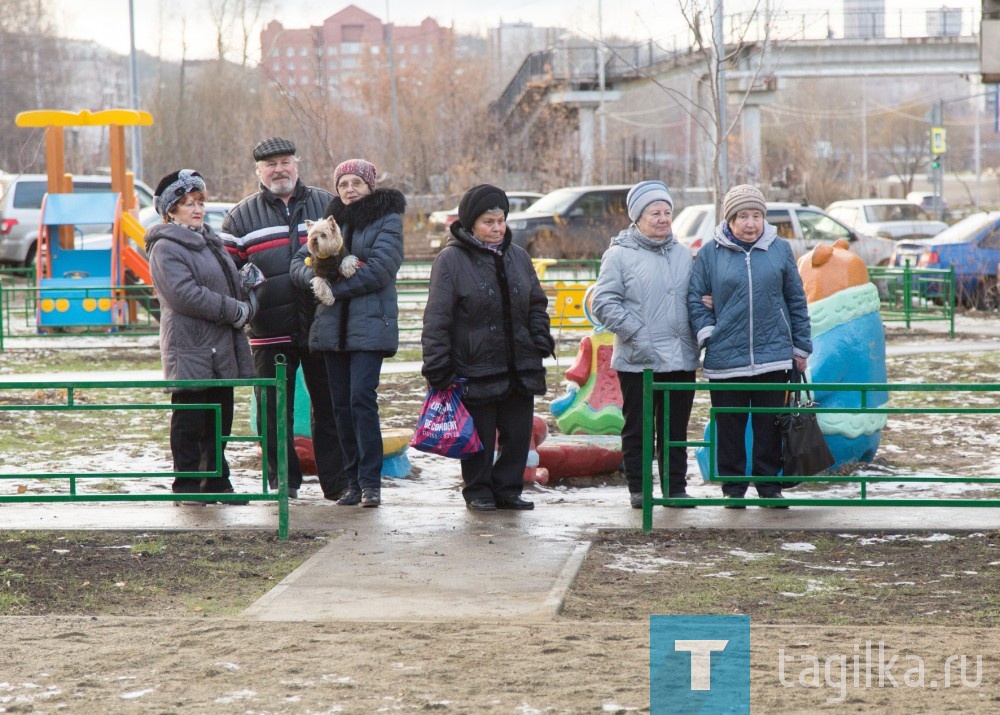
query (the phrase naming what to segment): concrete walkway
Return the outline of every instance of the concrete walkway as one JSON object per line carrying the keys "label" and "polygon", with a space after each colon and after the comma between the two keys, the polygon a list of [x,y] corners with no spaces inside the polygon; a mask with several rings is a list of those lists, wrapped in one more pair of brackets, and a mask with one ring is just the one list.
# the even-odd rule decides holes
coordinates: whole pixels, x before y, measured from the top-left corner
{"label": "concrete walkway", "polygon": [[[291,508],[292,531],[333,531],[341,534],[244,612],[246,617],[266,621],[406,621],[478,619],[484,623],[552,619],[584,558],[588,544],[599,528],[641,528],[641,511],[628,508],[624,496],[620,505],[559,503],[557,494],[532,495],[538,506],[533,512],[474,513],[454,505],[384,502],[380,509],[344,508],[327,502],[299,500]],[[1000,530],[1000,510],[981,508],[796,507],[785,511],[753,508],[738,512],[717,507],[680,510],[655,507],[654,529],[803,529],[843,531],[880,530]],[[272,504],[176,508],[166,503],[138,504],[0,504],[0,521],[5,529],[151,529],[182,530],[256,529],[271,531],[277,528],[277,507]]]}

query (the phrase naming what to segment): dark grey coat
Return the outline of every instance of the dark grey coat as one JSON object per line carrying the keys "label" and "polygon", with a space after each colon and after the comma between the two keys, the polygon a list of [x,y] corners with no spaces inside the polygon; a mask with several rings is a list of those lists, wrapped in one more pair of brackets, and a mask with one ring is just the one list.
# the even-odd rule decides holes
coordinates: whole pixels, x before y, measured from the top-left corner
{"label": "dark grey coat", "polygon": [[221,240],[208,226],[197,232],[176,223],[154,225],[146,234],[146,241],[151,273],[161,303],[160,342],[164,379],[229,379],[254,377],[255,373],[248,340],[243,331],[231,326],[239,316],[238,303],[243,297],[238,273]]}
{"label": "dark grey coat", "polygon": [[[370,194],[346,206],[337,196],[332,200],[325,214],[337,220],[350,253],[363,263],[351,278],[341,278],[330,283],[336,301],[333,306],[318,305],[309,337],[309,348],[315,351],[371,351],[392,357],[398,349],[399,337],[396,277],[403,260],[402,217],[406,204],[403,194],[395,189],[377,189]],[[301,289],[311,291],[310,282],[314,273],[303,263],[309,252],[304,245],[292,260],[290,271],[293,283]]]}
{"label": "dark grey coat", "polygon": [[466,378],[461,399],[471,404],[501,400],[513,393],[544,395],[546,388],[543,358],[554,352],[554,341],[549,330],[547,300],[527,252],[512,243],[509,228],[499,255],[481,246],[456,222],[451,227],[452,237],[434,261],[431,273],[428,301],[424,312],[422,337],[423,363],[422,374],[434,387],[445,388],[457,378]]}

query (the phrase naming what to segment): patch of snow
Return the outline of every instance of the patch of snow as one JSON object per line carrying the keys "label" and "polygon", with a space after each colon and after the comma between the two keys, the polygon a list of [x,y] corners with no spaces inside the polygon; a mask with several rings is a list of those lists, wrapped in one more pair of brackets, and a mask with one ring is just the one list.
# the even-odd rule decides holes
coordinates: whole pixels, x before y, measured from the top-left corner
{"label": "patch of snow", "polygon": [[256,697],[256,692],[251,690],[243,690],[241,691],[236,691],[225,696],[220,696],[214,700],[215,703],[224,704],[231,704],[240,700],[246,700]]}
{"label": "patch of snow", "polygon": [[771,557],[774,555],[767,553],[754,553],[745,551],[741,549],[733,549],[726,552],[730,555],[747,560],[752,560]]}
{"label": "patch of snow", "polygon": [[814,544],[803,542],[790,542],[781,544],[781,549],[786,551],[797,552],[812,552],[816,550],[816,546]]}
{"label": "patch of snow", "polygon": [[155,688],[146,688],[146,689],[122,693],[119,697],[124,700],[135,700],[145,696],[155,691]]}
{"label": "patch of snow", "polygon": [[804,597],[810,594],[830,590],[824,582],[816,580],[810,579],[806,581],[806,586],[805,591],[800,593],[790,592],[779,592],[781,595],[792,598],[797,598]]}

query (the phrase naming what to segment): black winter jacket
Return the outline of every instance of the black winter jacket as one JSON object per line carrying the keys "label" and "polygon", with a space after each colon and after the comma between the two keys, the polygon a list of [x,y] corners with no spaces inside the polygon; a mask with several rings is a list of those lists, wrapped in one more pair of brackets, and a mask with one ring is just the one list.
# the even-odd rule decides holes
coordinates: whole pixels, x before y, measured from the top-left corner
{"label": "black winter jacket", "polygon": [[266,282],[255,290],[260,307],[248,330],[252,345],[267,337],[277,342],[289,341],[298,346],[305,347],[316,303],[311,291],[301,291],[294,286],[289,275],[290,262],[299,247],[306,242],[305,219],[316,220],[324,216],[324,211],[333,196],[327,191],[306,185],[299,179],[293,191],[293,197],[288,206],[262,185],[258,193],[248,196],[231,209],[223,224],[223,231],[231,236],[222,236],[238,267],[250,261],[258,266],[267,278]]}
{"label": "black winter jacket", "polygon": [[[403,260],[402,216],[407,205],[402,193],[394,189],[377,189],[371,193],[346,206],[339,197],[334,197],[325,212],[339,224],[348,251],[363,263],[351,278],[340,278],[330,282],[336,302],[331,306],[317,305],[309,337],[309,348],[321,351],[372,351],[391,357],[398,350],[399,334],[396,277]],[[312,270],[303,263],[309,251],[303,245],[292,261],[291,272],[292,280],[299,289],[311,291]]]}
{"label": "black winter jacket", "polygon": [[508,228],[499,254],[482,247],[455,221],[448,243],[435,259],[432,267],[428,299],[424,314],[422,338],[423,362],[422,373],[433,387],[443,389],[460,377],[467,380],[462,389],[462,400],[471,404],[502,400],[513,393],[540,395],[546,391],[543,357],[553,354],[554,342],[550,332],[547,300],[527,252],[511,242],[511,234]]}

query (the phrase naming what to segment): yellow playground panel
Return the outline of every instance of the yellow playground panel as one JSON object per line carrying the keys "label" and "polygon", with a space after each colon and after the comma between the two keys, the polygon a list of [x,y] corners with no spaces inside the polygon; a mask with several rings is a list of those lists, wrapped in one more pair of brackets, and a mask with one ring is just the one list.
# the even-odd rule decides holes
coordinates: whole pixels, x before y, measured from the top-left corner
{"label": "yellow playground panel", "polygon": [[546,293],[550,299],[551,325],[553,329],[584,329],[589,330],[593,327],[586,315],[587,290],[593,284],[589,282],[569,281],[546,281],[545,276],[548,268],[558,263],[557,259],[543,258],[533,258],[532,263]]}
{"label": "yellow playground panel", "polygon": [[[131,245],[129,238],[144,248],[144,230],[138,220],[133,175],[125,170],[125,126],[150,126],[154,120],[149,112],[127,109],[110,109],[97,111],[34,110],[18,114],[15,121],[18,127],[45,128],[47,192],[43,199],[36,255],[36,271],[38,292],[37,325],[40,330],[52,326],[121,326],[134,317],[135,306],[122,289],[127,270],[141,282],[153,285],[145,257]],[[107,126],[109,130],[111,192],[74,194],[71,175],[65,173],[65,127]],[[112,243],[108,249],[77,249],[74,244],[76,227],[87,225],[111,225]]]}

